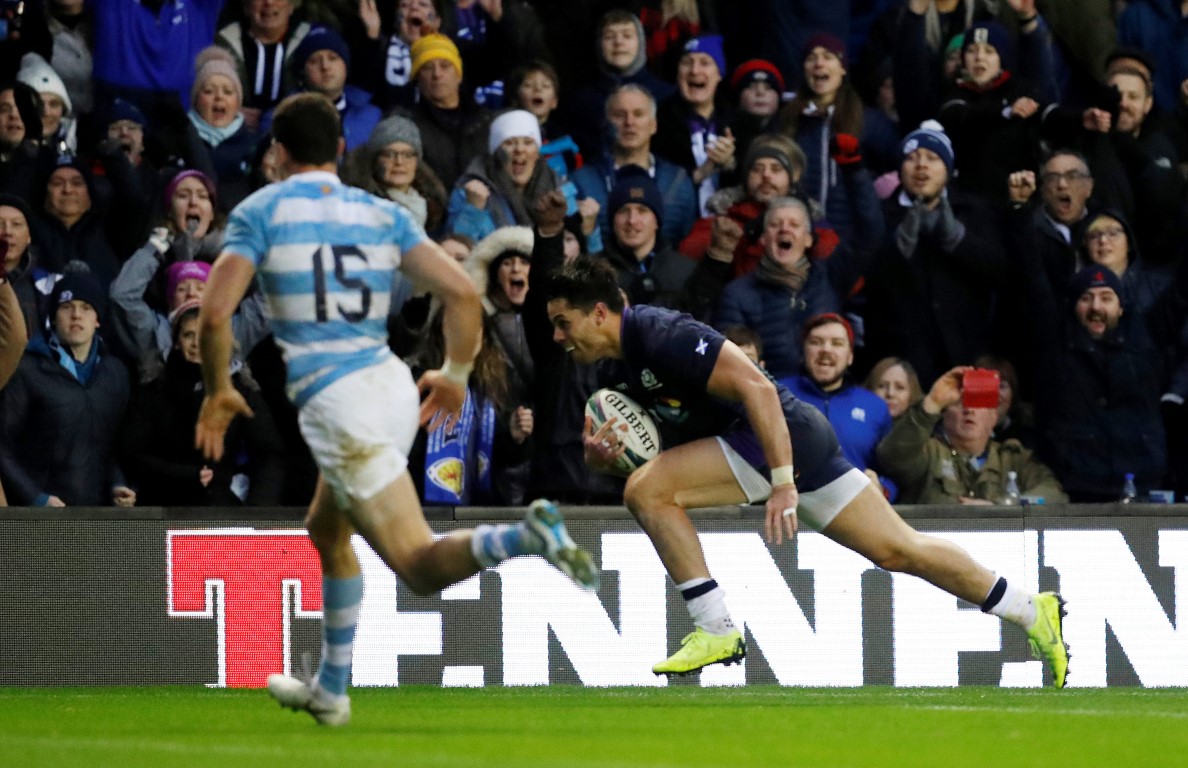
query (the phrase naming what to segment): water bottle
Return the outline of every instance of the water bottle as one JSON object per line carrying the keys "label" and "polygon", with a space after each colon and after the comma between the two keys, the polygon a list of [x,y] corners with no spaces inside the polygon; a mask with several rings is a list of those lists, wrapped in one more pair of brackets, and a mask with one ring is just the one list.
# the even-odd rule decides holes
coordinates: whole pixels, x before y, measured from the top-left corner
{"label": "water bottle", "polygon": [[1018,484],[1016,471],[1012,470],[1008,472],[1004,499],[1002,504],[1009,505],[1019,505],[1021,502],[1021,496]]}
{"label": "water bottle", "polygon": [[1124,479],[1124,483],[1121,503],[1126,504],[1134,503],[1137,498],[1137,492],[1134,480],[1134,473],[1126,473]]}

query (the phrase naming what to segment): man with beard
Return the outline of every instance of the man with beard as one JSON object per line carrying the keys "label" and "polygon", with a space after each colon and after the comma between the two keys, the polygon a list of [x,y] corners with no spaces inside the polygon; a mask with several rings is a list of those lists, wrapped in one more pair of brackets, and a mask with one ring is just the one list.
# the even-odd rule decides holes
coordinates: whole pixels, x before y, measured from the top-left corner
{"label": "man with beard", "polygon": [[901,487],[903,503],[982,505],[1008,503],[1007,486],[1010,473],[1015,473],[1019,493],[1042,498],[1048,503],[1066,503],[1068,498],[1052,471],[1017,440],[995,441],[991,437],[998,415],[995,407],[967,407],[962,402],[964,375],[973,368],[956,366],[935,382],[925,398],[908,409],[877,447],[877,456],[883,469]]}
{"label": "man with beard", "polygon": [[[846,376],[854,361],[853,349],[854,333],[850,323],[840,314],[829,312],[816,315],[807,320],[802,331],[804,373],[778,380],[798,398],[815,406],[827,417],[837,436],[843,455],[875,482],[883,481],[873,467],[876,463],[875,449],[891,429],[892,421],[886,402],[873,392],[846,380]],[[895,487],[893,483],[883,482],[884,493],[890,500],[895,501]]]}
{"label": "man with beard", "polygon": [[1092,265],[1075,274],[1065,295],[1056,293],[1030,273],[1025,260],[1022,277],[1028,282],[1029,328],[1038,381],[1044,384],[1036,389],[1036,413],[1039,455],[1053,470],[1074,502],[1109,502],[1121,498],[1124,475],[1132,472],[1141,498],[1149,489],[1163,487],[1167,456],[1160,404],[1170,363],[1165,350],[1174,349],[1185,317],[1187,270],[1180,268],[1175,284],[1142,317],[1123,306],[1123,282],[1106,266]]}
{"label": "man with beard", "polygon": [[698,260],[708,258],[731,264],[730,277],[739,277],[753,270],[761,258],[763,249],[759,241],[764,213],[772,200],[792,195],[805,169],[805,155],[794,142],[784,136],[758,137],[747,152],[742,165],[745,174],[741,187],[725,189],[714,195],[709,204],[710,214],[698,220],[678,246],[685,255]]}
{"label": "man with beard", "polygon": [[1119,94],[1119,106],[1110,141],[1129,179],[1135,198],[1134,224],[1140,235],[1140,246],[1146,258],[1156,264],[1174,263],[1179,254],[1177,235],[1183,232],[1184,218],[1181,209],[1185,186],[1179,167],[1181,160],[1172,141],[1154,119],[1147,120],[1153,106],[1152,82],[1140,69],[1125,67],[1116,67],[1106,83]]}

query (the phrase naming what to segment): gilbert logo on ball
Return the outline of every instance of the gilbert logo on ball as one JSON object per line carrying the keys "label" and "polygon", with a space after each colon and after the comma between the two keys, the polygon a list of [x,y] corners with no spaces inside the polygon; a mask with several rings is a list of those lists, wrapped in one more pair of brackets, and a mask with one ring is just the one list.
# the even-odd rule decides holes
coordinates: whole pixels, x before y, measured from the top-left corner
{"label": "gilbert logo on ball", "polygon": [[616,469],[625,474],[629,474],[659,453],[661,448],[659,432],[654,421],[638,403],[627,395],[612,389],[601,389],[594,393],[587,402],[585,411],[591,418],[595,431],[612,418],[616,418],[616,425],[626,425],[626,431],[615,431],[619,441],[626,450],[616,464]]}

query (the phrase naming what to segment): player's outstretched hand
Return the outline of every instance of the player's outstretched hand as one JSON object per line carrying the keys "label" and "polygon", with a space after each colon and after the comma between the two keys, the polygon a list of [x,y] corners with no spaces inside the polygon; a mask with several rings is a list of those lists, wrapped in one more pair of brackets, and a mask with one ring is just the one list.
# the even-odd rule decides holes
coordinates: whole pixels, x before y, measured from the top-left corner
{"label": "player's outstretched hand", "polygon": [[798,490],[794,484],[776,485],[766,503],[765,530],[765,536],[768,542],[778,545],[782,543],[785,537],[791,542],[797,529],[797,508],[799,499]]}
{"label": "player's outstretched hand", "polygon": [[220,391],[208,393],[203,400],[195,431],[195,446],[208,460],[218,462],[224,453],[224,437],[231,422],[238,416],[253,417],[254,414],[241,393],[231,386]]}
{"label": "player's outstretched hand", "polygon": [[583,434],[584,459],[590,468],[600,473],[613,473],[615,463],[626,452],[626,447],[619,439],[617,432],[626,432],[628,428],[626,424],[618,425],[618,417],[611,417],[595,431],[591,417],[587,415],[585,419]]}
{"label": "player's outstretched hand", "polygon": [[459,419],[465,399],[465,387],[453,380],[448,378],[439,370],[429,370],[422,375],[417,383],[422,399],[420,410],[420,424],[427,432],[431,432],[444,425],[447,430]]}

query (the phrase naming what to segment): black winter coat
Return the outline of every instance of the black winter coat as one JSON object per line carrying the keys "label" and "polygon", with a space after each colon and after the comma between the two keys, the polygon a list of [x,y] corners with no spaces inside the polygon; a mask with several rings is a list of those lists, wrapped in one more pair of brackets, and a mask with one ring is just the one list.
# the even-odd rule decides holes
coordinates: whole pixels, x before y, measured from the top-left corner
{"label": "black winter coat", "polygon": [[84,384],[64,369],[42,335],[35,335],[13,377],[0,394],[0,477],[12,505],[33,505],[42,494],[58,496],[69,506],[111,506],[113,486],[124,483],[116,462],[115,447],[129,395],[128,373],[122,363],[99,348],[100,359],[88,384]]}
{"label": "black winter coat", "polygon": [[619,287],[626,292],[630,304],[646,304],[688,311],[684,299],[685,285],[698,263],[660,242],[656,244],[649,267],[645,271],[641,271],[639,262],[632,253],[622,248],[613,236],[607,242],[602,256],[616,269]]}
{"label": "black winter coat", "polygon": [[[246,504],[250,506],[279,506],[284,470],[282,456],[284,449],[276,427],[261,395],[238,375],[231,377],[236,389],[244,396],[255,415],[252,419],[237,418],[232,421],[225,438],[226,451],[219,463],[207,461],[194,446],[194,427],[204,394],[199,365],[187,362],[176,350],[170,357],[161,376],[139,388],[123,429],[121,449],[129,479],[137,489],[139,505],[206,507],[213,506],[239,506],[243,504],[230,488],[233,476],[241,472],[248,475],[250,482]],[[204,487],[199,480],[199,472],[205,465],[214,470],[213,479]]]}
{"label": "black winter coat", "polygon": [[916,251],[909,258],[902,255],[896,244],[896,232],[908,209],[901,205],[898,192],[883,203],[887,232],[869,270],[866,283],[867,306],[864,313],[867,343],[871,361],[890,355],[904,356],[915,368],[925,388],[949,368],[959,364],[969,364],[988,348],[996,305],[996,292],[1006,270],[1006,258],[989,206],[974,197],[949,188],[949,200],[956,218],[966,226],[966,234],[951,254],[945,252],[934,236],[921,231]]}
{"label": "black winter coat", "polygon": [[1032,252],[1016,251],[1012,268],[1025,281],[1033,365],[1036,371],[1036,417],[1040,457],[1054,471],[1074,502],[1112,501],[1121,497],[1124,474],[1133,472],[1141,498],[1152,488],[1163,487],[1167,458],[1166,440],[1159,402],[1168,382],[1171,354],[1179,337],[1188,306],[1188,269],[1181,269],[1174,284],[1143,312],[1126,310],[1117,329],[1094,341],[1073,314],[1074,296],[1068,295],[1066,285],[1055,291],[1045,280]]}
{"label": "black winter coat", "polygon": [[421,135],[424,161],[436,174],[446,189],[452,188],[472,160],[487,153],[489,128],[492,114],[465,97],[459,110],[441,110],[424,101],[405,114],[416,123]]}

